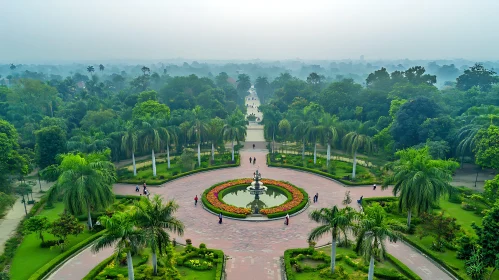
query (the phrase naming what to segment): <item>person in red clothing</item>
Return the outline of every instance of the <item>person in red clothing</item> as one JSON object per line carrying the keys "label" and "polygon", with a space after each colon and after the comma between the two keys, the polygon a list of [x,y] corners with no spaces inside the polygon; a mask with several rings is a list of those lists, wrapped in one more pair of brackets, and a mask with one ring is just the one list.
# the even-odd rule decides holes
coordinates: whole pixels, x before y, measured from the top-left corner
{"label": "person in red clothing", "polygon": [[197,194],[194,199],[195,203],[195,206],[197,206],[198,198]]}

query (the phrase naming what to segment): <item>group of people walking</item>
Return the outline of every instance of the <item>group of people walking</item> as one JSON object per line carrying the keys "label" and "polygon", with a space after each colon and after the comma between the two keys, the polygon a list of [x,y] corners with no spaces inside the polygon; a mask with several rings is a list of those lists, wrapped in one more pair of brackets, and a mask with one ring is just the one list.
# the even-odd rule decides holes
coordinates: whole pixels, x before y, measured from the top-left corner
{"label": "group of people walking", "polygon": [[250,165],[251,163],[254,164],[256,163],[256,158],[255,157],[251,158],[250,156],[249,161],[250,159]]}
{"label": "group of people walking", "polygon": [[[150,193],[148,189],[147,188],[145,181],[143,184],[143,191],[141,195],[140,193],[140,196],[144,195],[148,197],[146,198],[149,198]],[[139,185],[136,185],[135,190],[135,192],[140,192],[140,190]]]}

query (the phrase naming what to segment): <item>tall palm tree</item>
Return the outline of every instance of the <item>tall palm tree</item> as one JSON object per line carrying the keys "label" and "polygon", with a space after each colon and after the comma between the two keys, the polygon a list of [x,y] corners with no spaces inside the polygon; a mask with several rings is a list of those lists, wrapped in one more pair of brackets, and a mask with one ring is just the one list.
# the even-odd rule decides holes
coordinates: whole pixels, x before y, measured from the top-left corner
{"label": "tall palm tree", "polygon": [[312,211],[309,215],[310,219],[321,224],[321,225],[313,229],[309,235],[308,240],[311,241],[315,241],[319,239],[326,234],[330,233],[332,237],[331,254],[331,273],[334,273],[335,265],[336,246],[337,240],[340,236],[340,231],[343,227],[343,229],[351,228],[354,217],[347,212],[352,210],[344,211],[346,210],[340,211],[336,205],[331,208],[323,208]]}
{"label": "tall palm tree", "polygon": [[410,226],[412,214],[414,210],[420,213],[429,211],[434,204],[438,202],[441,196],[445,193],[450,193],[452,189],[449,184],[452,179],[452,169],[459,167],[456,162],[440,160],[433,160],[430,155],[427,147],[418,150],[411,148],[397,152],[396,155],[400,157],[400,160],[394,164],[392,176],[386,177],[381,188],[385,189],[390,185],[394,185],[393,190],[393,194],[399,197],[399,211],[405,210],[408,212],[407,225]]}
{"label": "tall palm tree", "polygon": [[136,127],[130,122],[128,122],[126,126],[126,130],[123,135],[122,137],[121,144],[122,150],[124,150],[128,157],[131,153],[132,158],[133,170],[134,177],[135,176],[137,175],[137,171],[135,157],[134,155],[137,149],[138,141],[138,134],[137,127]]}
{"label": "tall palm tree", "polygon": [[197,149],[198,165],[200,168],[201,164],[200,145],[203,138],[205,138],[207,134],[208,126],[204,118],[203,117],[203,110],[200,106],[196,106],[192,111],[192,112],[194,116],[194,120],[189,130],[188,129],[188,134],[189,138],[193,137],[193,135],[196,139]]}
{"label": "tall palm tree", "polygon": [[162,138],[165,134],[163,130],[164,130],[164,120],[152,119],[148,121],[143,121],[141,127],[142,128],[140,132],[142,140],[143,148],[145,150],[151,149],[152,160],[153,176],[157,176],[156,161],[155,154],[155,150],[157,151],[160,149]]}
{"label": "tall palm tree", "polygon": [[335,144],[338,138],[338,134],[337,123],[338,119],[336,116],[332,116],[329,114],[324,114],[320,121],[320,125],[319,128],[322,132],[322,142],[326,144],[327,146],[327,167],[329,167],[331,155],[331,146]]}
{"label": "tall palm tree", "polygon": [[397,242],[399,234],[391,229],[388,223],[384,209],[378,204],[376,204],[365,209],[365,214],[359,223],[357,230],[357,237],[356,248],[357,252],[361,252],[367,262],[368,259],[370,264],[368,274],[368,280],[372,280],[374,276],[374,261],[376,257],[382,261],[386,251],[384,242],[387,238],[391,242]]}
{"label": "tall palm tree", "polygon": [[285,144],[289,137],[291,132],[291,126],[288,120],[286,119],[284,119],[280,121],[278,126],[280,135],[282,138]]}
{"label": "tall palm tree", "polygon": [[95,242],[91,250],[96,253],[103,249],[103,248],[115,246],[116,255],[117,257],[122,253],[126,253],[127,257],[128,275],[128,280],[134,280],[134,271],[133,266],[132,253],[137,253],[146,243],[146,234],[135,225],[136,221],[130,213],[122,212],[116,212],[112,217],[102,216],[98,219],[107,230],[103,236]]}
{"label": "tall palm tree", "polygon": [[88,66],[87,68],[87,72],[91,73],[90,74],[91,76],[94,71],[95,71],[94,66]]}
{"label": "tall palm tree", "polygon": [[179,209],[179,206],[173,199],[164,204],[162,199],[159,195],[155,195],[152,200],[143,197],[139,202],[135,203],[135,219],[138,227],[144,230],[146,240],[152,251],[152,261],[155,276],[157,273],[157,252],[161,255],[165,253],[166,248],[170,243],[170,238],[168,231],[182,236],[184,231],[184,226],[182,222],[173,216],[175,212]]}
{"label": "tall palm tree", "polygon": [[99,65],[99,69],[102,73],[103,72],[105,68],[106,67],[102,64]]}
{"label": "tall palm tree", "polygon": [[232,142],[232,160],[234,163],[235,159],[234,152],[235,154],[234,145],[234,141],[244,140],[247,132],[246,121],[241,111],[237,110],[227,117],[225,124],[223,128],[223,136],[225,140]]}
{"label": "tall palm tree", "polygon": [[272,142],[271,149],[271,153],[274,154],[275,148],[275,136],[277,129],[278,131],[278,126],[279,122],[276,120],[264,120],[265,125],[264,126],[264,132],[270,139],[270,135],[272,135]]}
{"label": "tall palm tree", "polygon": [[347,151],[353,155],[353,162],[352,179],[355,179],[356,171],[357,157],[356,159],[358,149],[362,149],[368,154],[372,152],[373,147],[372,138],[366,135],[357,133],[356,131],[352,131],[347,134],[343,137],[343,146]]}
{"label": "tall palm tree", "polygon": [[211,155],[212,161],[214,161],[215,147],[219,142],[222,138],[223,129],[224,125],[224,121],[217,117],[213,119],[212,119],[208,122],[207,131],[207,135],[211,142]]}
{"label": "tall palm tree", "polygon": [[166,126],[161,129],[160,132],[165,143],[167,152],[167,167],[169,170],[171,165],[170,162],[170,145],[176,145],[178,142],[178,128],[175,126]]}
{"label": "tall palm tree", "polygon": [[306,121],[302,119],[300,120],[299,120],[297,125],[294,128],[294,135],[296,140],[298,141],[302,141],[303,144],[302,149],[302,158],[304,161],[305,155],[305,146],[308,139],[310,139],[310,136],[313,132],[313,123],[310,121]]}
{"label": "tall palm tree", "polygon": [[63,195],[63,201],[65,205],[65,209],[74,215],[88,214],[88,224],[89,228],[93,228],[91,214],[92,210],[104,209],[114,201],[114,195],[111,188],[116,179],[114,164],[104,158],[107,156],[103,153],[93,153],[86,156],[76,155],[70,154],[64,155],[61,164],[53,171],[59,174],[57,183],[50,190],[48,196],[48,201],[54,202],[58,195]]}

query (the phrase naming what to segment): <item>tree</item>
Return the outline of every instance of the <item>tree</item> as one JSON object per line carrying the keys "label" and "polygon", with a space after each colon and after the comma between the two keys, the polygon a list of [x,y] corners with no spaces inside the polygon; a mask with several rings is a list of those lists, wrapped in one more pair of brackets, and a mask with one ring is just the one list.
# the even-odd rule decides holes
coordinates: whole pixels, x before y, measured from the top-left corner
{"label": "tree", "polygon": [[33,216],[26,220],[23,224],[23,228],[26,233],[35,233],[35,232],[39,234],[39,238],[41,239],[42,243],[44,243],[44,239],[43,232],[44,231],[50,228],[50,224],[47,217],[46,216],[36,215],[37,216]]}
{"label": "tree", "polygon": [[270,85],[268,81],[267,77],[262,77],[260,76],[256,79],[254,87],[259,98],[261,103],[263,104],[270,95],[271,94]]}
{"label": "tree", "polygon": [[427,212],[431,209],[433,205],[437,204],[441,196],[445,193],[450,193],[452,189],[449,183],[452,179],[452,172],[458,167],[458,163],[448,160],[433,160],[429,154],[428,147],[418,150],[411,148],[399,151],[395,154],[400,158],[395,164],[392,175],[388,176],[383,183],[382,188],[385,189],[390,185],[394,185],[393,190],[394,196],[399,196],[399,211],[405,210],[408,212],[407,225],[411,226],[411,220],[412,212],[422,213]]}
{"label": "tree", "polygon": [[456,87],[461,90],[468,90],[475,86],[477,86],[480,90],[487,91],[491,89],[492,84],[497,83],[499,77],[495,76],[496,72],[486,69],[481,63],[477,63],[472,66],[456,79],[457,82]]}
{"label": "tree", "polygon": [[105,68],[106,67],[102,64],[99,65],[99,69],[102,73],[103,72]]}
{"label": "tree", "polygon": [[61,240],[63,241],[58,243],[58,245],[61,249],[63,252],[67,243],[67,239],[69,235],[77,235],[83,232],[84,226],[80,224],[78,220],[68,212],[63,212],[58,219],[53,222],[50,227],[50,233]]}
{"label": "tree", "polygon": [[130,213],[122,212],[117,212],[112,217],[102,216],[98,219],[107,230],[103,236],[95,242],[91,250],[96,253],[105,248],[114,246],[117,258],[122,253],[126,253],[127,257],[128,275],[128,280],[134,280],[134,273],[132,255],[136,253],[146,245],[146,235],[143,230],[137,227],[135,218]]}
{"label": "tree", "polygon": [[138,227],[144,231],[144,236],[152,252],[152,259],[154,275],[157,275],[157,253],[163,255],[170,244],[171,240],[168,231],[182,236],[184,231],[184,226],[182,222],[173,216],[180,206],[173,200],[163,203],[163,199],[159,196],[155,195],[152,200],[143,197],[139,202],[135,204],[135,219]]}
{"label": "tree", "polygon": [[334,115],[332,116],[326,113],[322,117],[319,122],[320,124],[318,129],[321,130],[322,142],[327,145],[327,167],[329,167],[331,155],[331,146],[335,147],[334,146],[338,138],[338,132],[337,128],[338,124],[337,125],[338,118]]}
{"label": "tree", "polygon": [[356,172],[357,156],[357,150],[362,149],[369,154],[373,150],[372,137],[352,131],[347,134],[343,138],[343,146],[347,151],[353,155],[353,162],[352,179],[355,179]]}
{"label": "tree", "polygon": [[174,126],[165,126],[167,127],[163,127],[160,131],[162,136],[162,144],[163,142],[165,147],[166,145],[167,155],[167,167],[169,170],[171,165],[170,162],[170,147],[172,144],[175,145],[178,143],[178,128]]}
{"label": "tree", "polygon": [[74,215],[88,214],[88,224],[89,228],[93,228],[91,213],[92,210],[104,209],[114,201],[114,195],[111,188],[116,179],[115,169],[113,164],[108,159],[110,151],[105,152],[95,153],[85,155],[78,155],[68,154],[64,155],[61,164],[56,170],[60,175],[56,184],[50,189],[47,200],[53,202],[60,195],[62,195],[66,211]]}
{"label": "tree", "polygon": [[227,118],[225,124],[223,128],[223,136],[226,141],[232,141],[232,161],[235,162],[234,152],[235,154],[234,145],[234,141],[243,141],[246,136],[246,121],[242,112],[237,109]]}
{"label": "tree", "polygon": [[19,154],[19,146],[18,142],[19,136],[14,126],[8,122],[0,119],[0,192],[1,196],[0,203],[0,210],[4,209],[11,204],[12,197],[8,198],[12,192],[12,188],[10,176],[14,174],[28,174],[28,167],[26,159]]}
{"label": "tree", "polygon": [[497,202],[485,216],[482,220],[482,226],[479,226],[474,223],[473,222],[472,226],[475,230],[478,237],[478,243],[481,248],[481,255],[484,266],[493,268],[488,279],[492,279],[492,275],[494,274],[495,270],[499,268],[499,205]]}
{"label": "tree", "polygon": [[141,103],[137,103],[133,109],[132,112],[133,119],[144,121],[148,121],[151,119],[159,119],[168,120],[170,117],[170,108],[166,105],[154,100],[148,100]]}
{"label": "tree", "polygon": [[356,250],[362,254],[367,262],[368,259],[370,264],[368,274],[368,280],[372,280],[374,275],[374,262],[375,258],[383,261],[386,252],[385,245],[385,240],[387,239],[391,242],[397,242],[399,234],[391,229],[388,223],[384,209],[377,203],[375,203],[364,210],[365,214],[360,221],[358,226],[357,233]]}
{"label": "tree", "polygon": [[87,69],[87,71],[91,76],[94,71],[95,71],[94,66],[88,66]]}
{"label": "tree", "polygon": [[278,127],[280,135],[285,144],[286,142],[289,138],[291,130],[291,126],[288,120],[286,119],[284,119],[279,122]]}
{"label": "tree", "polygon": [[65,152],[66,150],[66,133],[60,127],[56,126],[49,126],[41,129],[35,132],[36,142],[35,148],[36,160],[37,163],[42,169],[48,166],[56,163],[56,156]]}
{"label": "tree", "polygon": [[211,142],[211,155],[212,161],[214,161],[215,153],[215,147],[219,142],[222,138],[223,134],[224,120],[221,119],[217,117],[210,120],[207,125],[207,135]]}
{"label": "tree", "polygon": [[310,219],[316,222],[321,224],[321,225],[313,229],[309,235],[308,240],[311,241],[315,241],[319,239],[326,234],[330,233],[332,237],[331,254],[331,273],[334,273],[335,268],[335,264],[336,246],[337,240],[340,236],[340,231],[342,228],[345,229],[352,228],[352,224],[354,217],[348,214],[347,210],[339,210],[336,205],[331,208],[321,208],[321,209],[312,211],[309,215]]}
{"label": "tree", "polygon": [[491,204],[493,204],[498,200],[499,196],[499,175],[497,175],[491,180],[486,180],[485,182],[483,195],[486,200]]}
{"label": "tree", "polygon": [[421,231],[419,234],[421,239],[426,236],[430,235],[434,236],[435,240],[432,245],[432,249],[442,252],[444,251],[444,245],[442,239],[451,242],[455,237],[456,232],[460,230],[460,226],[456,224],[456,218],[445,216],[444,213],[446,211],[441,211],[440,214],[426,213],[422,213],[421,218],[422,218]]}
{"label": "tree", "polygon": [[137,149],[138,141],[138,132],[136,127],[130,122],[129,121],[126,125],[126,131],[123,133],[121,141],[121,147],[129,157],[130,153],[132,157],[133,171],[134,176],[138,175],[137,174],[137,171],[135,159],[135,153]]}
{"label": "tree", "polygon": [[241,96],[245,96],[247,92],[251,87],[251,83],[250,78],[247,74],[240,74],[238,75],[237,86],[237,90]]}
{"label": "tree", "polygon": [[165,130],[165,121],[158,119],[149,119],[149,121],[143,121],[141,124],[140,136],[143,150],[151,150],[152,167],[153,171],[153,176],[156,176],[157,172],[156,165],[155,150],[158,151],[161,145],[162,139],[167,133]]}
{"label": "tree", "polygon": [[203,110],[200,106],[196,106],[192,111],[194,117],[194,121],[192,125],[188,131],[188,135],[190,138],[194,136],[196,140],[197,148],[197,152],[198,164],[199,168],[201,165],[201,161],[200,146],[202,138],[205,138],[207,134],[208,126],[208,125],[204,118],[203,114]]}
{"label": "tree", "polygon": [[147,73],[149,74],[150,72],[150,68],[149,68],[145,66],[144,65],[141,69],[141,71],[142,71],[144,76],[146,76],[146,72]]}
{"label": "tree", "polygon": [[12,71],[16,69],[16,67],[12,62],[9,68],[12,70]]}
{"label": "tree", "polygon": [[499,153],[499,127],[494,125],[490,125],[487,129],[480,129],[476,135],[476,145],[474,150],[476,163],[482,167],[486,167],[495,169],[499,169],[499,159],[497,156]]}

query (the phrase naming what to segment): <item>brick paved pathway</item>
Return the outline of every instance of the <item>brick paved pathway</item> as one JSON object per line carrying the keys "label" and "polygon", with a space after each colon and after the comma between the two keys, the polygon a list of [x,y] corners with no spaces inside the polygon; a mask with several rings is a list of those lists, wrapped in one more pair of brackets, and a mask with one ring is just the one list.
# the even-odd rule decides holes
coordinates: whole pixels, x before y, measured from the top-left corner
{"label": "brick paved pathway", "polygon": [[[307,246],[306,240],[309,230],[317,225],[308,219],[307,214],[311,210],[336,204],[340,206],[346,190],[350,191],[354,203],[362,194],[364,197],[385,196],[391,195],[391,190],[372,190],[371,186],[346,188],[330,180],[311,174],[285,169],[266,167],[265,162],[266,152],[242,152],[241,167],[224,169],[189,176],[167,183],[160,187],[150,187],[151,193],[161,195],[168,199],[175,199],[181,207],[177,215],[186,225],[185,235],[177,240],[192,239],[195,246],[205,242],[208,247],[222,249],[230,258],[227,263],[227,274],[229,280],[264,279],[281,279],[280,274],[279,258],[285,249]],[[200,205],[194,208],[193,199],[196,193],[199,197],[206,188],[218,182],[243,177],[251,177],[257,166],[264,177],[281,180],[285,180],[304,188],[311,196],[317,192],[319,193],[319,202],[310,206],[306,211],[291,218],[290,226],[285,226],[282,220],[261,222],[248,222],[225,219],[223,224],[219,226],[217,217],[204,210]],[[424,279],[451,279],[449,276],[421,255],[403,243],[399,242],[387,246],[390,253],[399,259]],[[68,262],[49,278],[59,280],[80,279],[88,273],[90,269],[112,253],[111,249],[95,255],[87,249]],[[114,192],[121,194],[136,194],[132,185],[115,184]],[[250,165],[248,157],[257,157],[257,165]],[[325,238],[317,244],[324,244],[330,240]]]}

